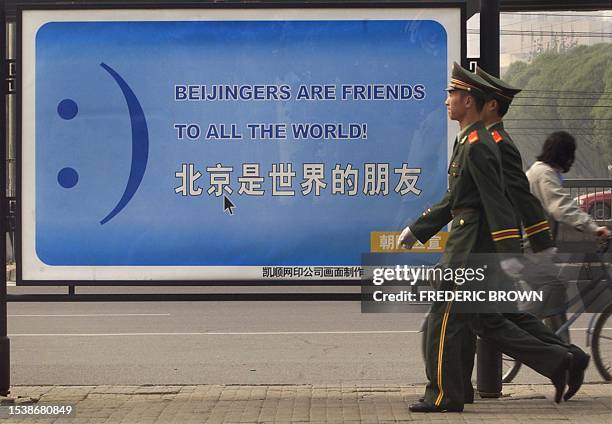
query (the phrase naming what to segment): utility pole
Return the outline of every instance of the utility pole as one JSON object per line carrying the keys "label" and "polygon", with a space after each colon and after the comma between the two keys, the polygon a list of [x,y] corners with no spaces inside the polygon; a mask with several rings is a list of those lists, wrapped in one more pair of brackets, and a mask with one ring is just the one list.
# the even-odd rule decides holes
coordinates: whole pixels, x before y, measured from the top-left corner
{"label": "utility pole", "polygon": [[[480,57],[479,64],[485,71],[495,76],[499,76],[500,70],[500,0],[487,0],[481,1],[480,16]],[[500,352],[490,343],[479,338],[477,348],[477,389],[481,397],[486,398],[497,398],[501,397],[502,387],[502,357]]]}
{"label": "utility pole", "polygon": [[4,9],[5,6],[3,2],[0,8],[0,21],[1,25],[0,34],[0,57],[1,61],[0,72],[0,81],[2,85],[2,97],[0,101],[0,162],[2,171],[0,173],[0,233],[1,237],[0,244],[0,258],[2,265],[0,280],[0,396],[7,396],[10,391],[10,341],[7,335],[7,292],[6,269],[6,245],[8,206],[6,185],[7,165],[6,155],[7,155],[6,131],[7,117],[6,113],[7,85],[6,36],[6,23]]}

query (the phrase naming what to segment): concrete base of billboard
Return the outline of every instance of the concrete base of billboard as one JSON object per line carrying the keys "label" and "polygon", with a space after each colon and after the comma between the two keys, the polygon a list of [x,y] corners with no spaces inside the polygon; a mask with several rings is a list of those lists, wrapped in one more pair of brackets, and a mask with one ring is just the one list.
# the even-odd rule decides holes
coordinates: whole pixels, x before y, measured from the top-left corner
{"label": "concrete base of billboard", "polygon": [[16,265],[14,264],[9,264],[11,265],[6,265],[6,276],[7,282],[12,282],[16,281]]}

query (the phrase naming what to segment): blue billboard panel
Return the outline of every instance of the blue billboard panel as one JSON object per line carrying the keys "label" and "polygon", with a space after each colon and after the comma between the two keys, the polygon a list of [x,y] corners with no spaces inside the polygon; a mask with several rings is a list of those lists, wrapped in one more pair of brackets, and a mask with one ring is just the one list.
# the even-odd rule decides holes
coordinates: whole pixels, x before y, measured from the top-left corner
{"label": "blue billboard panel", "polygon": [[[123,279],[207,279],[213,269],[230,278],[266,278],[263,267],[359,267],[362,254],[370,251],[373,232],[395,232],[444,193],[449,134],[444,103],[448,64],[452,62],[447,27],[435,19],[391,19],[388,12],[384,19],[326,19],[322,10],[311,19],[240,19],[162,20],[158,14],[142,19],[98,20],[34,19],[32,39],[24,43],[24,61],[32,57],[30,87],[24,75],[24,105],[22,125],[34,127],[23,132],[24,186],[24,223],[32,219],[33,228],[24,233],[25,262],[32,261],[31,278],[55,278],[54,270],[87,270],[81,278],[117,278],[110,269],[147,269]],[[30,98],[34,111],[24,111]],[[155,274],[158,269],[177,273]]]}

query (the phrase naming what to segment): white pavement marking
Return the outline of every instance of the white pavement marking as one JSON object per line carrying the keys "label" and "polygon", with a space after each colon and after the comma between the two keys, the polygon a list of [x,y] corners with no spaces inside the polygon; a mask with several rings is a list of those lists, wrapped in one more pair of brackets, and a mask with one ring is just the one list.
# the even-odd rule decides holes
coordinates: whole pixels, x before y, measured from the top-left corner
{"label": "white pavement marking", "polygon": [[121,317],[144,316],[169,316],[171,315],[168,313],[124,313],[122,314],[12,314],[7,317]]}
{"label": "white pavement marking", "polygon": [[419,330],[390,330],[388,331],[324,331],[318,332],[314,331],[282,332],[196,332],[174,333],[167,332],[163,333],[27,333],[9,334],[8,337],[45,337],[54,336],[77,337],[94,337],[99,336],[103,337],[126,336],[192,336],[225,335],[307,335],[330,334],[386,334],[409,333],[419,333]]}
{"label": "white pavement marking", "polygon": [[[420,333],[420,330],[386,330],[377,331],[322,331],[318,332],[314,331],[278,332],[184,332],[178,333],[174,332],[152,333],[18,333],[8,334],[9,337],[108,337],[131,336],[196,336],[245,335],[249,336],[254,335],[313,335],[336,334],[390,334],[413,333]],[[578,331],[584,331],[588,329],[584,328],[576,328],[569,330]],[[602,328],[605,330],[612,330],[612,328]]]}
{"label": "white pavement marking", "polygon": [[[571,328],[570,326],[570,331],[586,331],[589,329],[587,328]],[[612,328],[602,328],[602,330],[612,330]]]}

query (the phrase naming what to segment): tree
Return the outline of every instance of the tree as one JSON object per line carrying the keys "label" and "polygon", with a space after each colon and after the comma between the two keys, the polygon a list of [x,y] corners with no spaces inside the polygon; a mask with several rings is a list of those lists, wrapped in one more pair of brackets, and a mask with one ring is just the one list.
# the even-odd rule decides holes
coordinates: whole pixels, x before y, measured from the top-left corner
{"label": "tree", "polygon": [[505,119],[506,126],[522,153],[526,167],[533,163],[546,136],[553,131],[564,130],[573,134],[576,138],[578,147],[575,164],[569,176],[574,177],[608,177],[608,165],[612,165],[612,43],[604,43],[591,46],[579,46],[561,53],[545,53],[538,56],[529,64],[520,61],[512,63],[504,76],[505,81],[524,90],[516,98]]}

